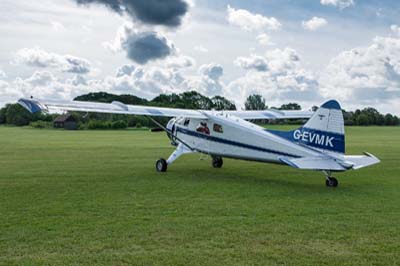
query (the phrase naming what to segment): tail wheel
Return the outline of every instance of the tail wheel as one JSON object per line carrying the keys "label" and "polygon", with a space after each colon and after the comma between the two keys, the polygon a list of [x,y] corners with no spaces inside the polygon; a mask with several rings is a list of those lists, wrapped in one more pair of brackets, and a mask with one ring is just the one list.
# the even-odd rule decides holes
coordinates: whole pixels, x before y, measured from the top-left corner
{"label": "tail wheel", "polygon": [[165,172],[167,171],[167,167],[168,165],[165,159],[162,158],[160,159],[156,162],[156,170],[159,172]]}
{"label": "tail wheel", "polygon": [[333,177],[329,177],[326,181],[326,186],[331,187],[337,187],[338,185],[338,181],[337,179]]}
{"label": "tail wheel", "polygon": [[218,156],[214,156],[216,157],[212,157],[212,166],[215,168],[221,168],[223,164],[223,160],[222,157]]}

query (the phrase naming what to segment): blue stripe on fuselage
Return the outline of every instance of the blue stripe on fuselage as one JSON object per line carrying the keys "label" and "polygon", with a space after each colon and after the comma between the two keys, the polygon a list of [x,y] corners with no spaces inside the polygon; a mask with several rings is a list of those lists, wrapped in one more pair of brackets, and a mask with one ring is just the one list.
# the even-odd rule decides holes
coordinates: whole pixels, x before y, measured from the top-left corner
{"label": "blue stripe on fuselage", "polygon": [[177,131],[184,134],[208,140],[225,144],[239,147],[243,148],[250,149],[262,152],[270,153],[274,154],[296,158],[300,158],[301,156],[291,154],[279,151],[269,149],[257,146],[247,144],[230,140],[208,135],[183,128],[179,127],[178,126]]}

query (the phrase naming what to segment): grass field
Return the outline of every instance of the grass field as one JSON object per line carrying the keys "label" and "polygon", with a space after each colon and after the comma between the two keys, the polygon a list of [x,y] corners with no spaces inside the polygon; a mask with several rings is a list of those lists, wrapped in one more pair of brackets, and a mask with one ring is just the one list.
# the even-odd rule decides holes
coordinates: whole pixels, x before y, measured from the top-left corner
{"label": "grass field", "polygon": [[381,164],[364,169],[335,175],[341,183],[337,189],[327,188],[322,173],[296,170],[285,166],[230,160],[225,160],[223,169],[212,169],[209,158],[198,155],[186,155],[175,162],[166,173],[157,173],[153,167],[158,157],[168,157],[172,149],[165,134],[131,130],[117,131],[83,131],[41,130],[26,128],[0,127],[0,265],[225,265],[400,265],[400,128],[387,127],[347,128],[347,152],[354,154],[369,151],[382,159]]}

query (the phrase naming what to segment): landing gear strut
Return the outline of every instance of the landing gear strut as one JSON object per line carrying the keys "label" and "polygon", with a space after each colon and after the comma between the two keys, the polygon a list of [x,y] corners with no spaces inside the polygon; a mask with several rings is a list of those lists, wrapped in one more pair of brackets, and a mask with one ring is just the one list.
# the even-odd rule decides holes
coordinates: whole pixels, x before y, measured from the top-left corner
{"label": "landing gear strut", "polygon": [[212,156],[212,166],[215,168],[221,168],[223,164],[223,160],[222,157],[218,156]]}
{"label": "landing gear strut", "polygon": [[164,158],[159,159],[156,163],[156,170],[159,172],[166,172],[168,167],[168,165],[172,164],[175,160],[181,156],[181,155],[189,153],[193,153],[194,151],[190,149],[181,143],[179,143],[176,149],[170,156],[167,160],[163,159]]}
{"label": "landing gear strut", "polygon": [[326,186],[329,187],[337,187],[338,185],[338,180],[336,178],[331,176],[331,172],[329,171],[323,171],[326,176]]}

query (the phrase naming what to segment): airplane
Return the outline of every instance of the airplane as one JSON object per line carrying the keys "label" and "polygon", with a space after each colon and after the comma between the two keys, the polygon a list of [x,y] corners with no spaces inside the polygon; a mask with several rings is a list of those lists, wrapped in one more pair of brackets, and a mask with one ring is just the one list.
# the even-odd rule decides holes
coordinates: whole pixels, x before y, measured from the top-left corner
{"label": "airplane", "polygon": [[[38,100],[31,98],[20,98],[18,103],[32,113],[40,112],[57,113],[71,111],[137,115],[143,115],[149,118],[165,131],[175,149],[168,159],[161,158],[156,163],[155,167],[158,172],[165,172],[170,165],[182,155],[192,153],[203,153],[211,156],[213,168],[221,168],[223,164],[223,158],[229,158],[270,163],[282,164],[298,169],[321,171],[326,177],[326,187],[338,187],[338,181],[331,173],[358,169],[379,163],[379,159],[366,151],[363,155],[345,155],[345,138],[344,121],[341,106],[336,100],[330,100],[322,104],[315,112],[307,111],[283,111],[272,109],[265,110],[243,111],[194,110],[133,105],[127,105],[116,101],[109,103],[71,101],[67,102],[61,101]],[[300,119],[309,119],[303,126],[291,131],[284,131],[267,129],[246,120],[267,119]],[[153,117],[172,117],[165,127],[156,121]]]}

